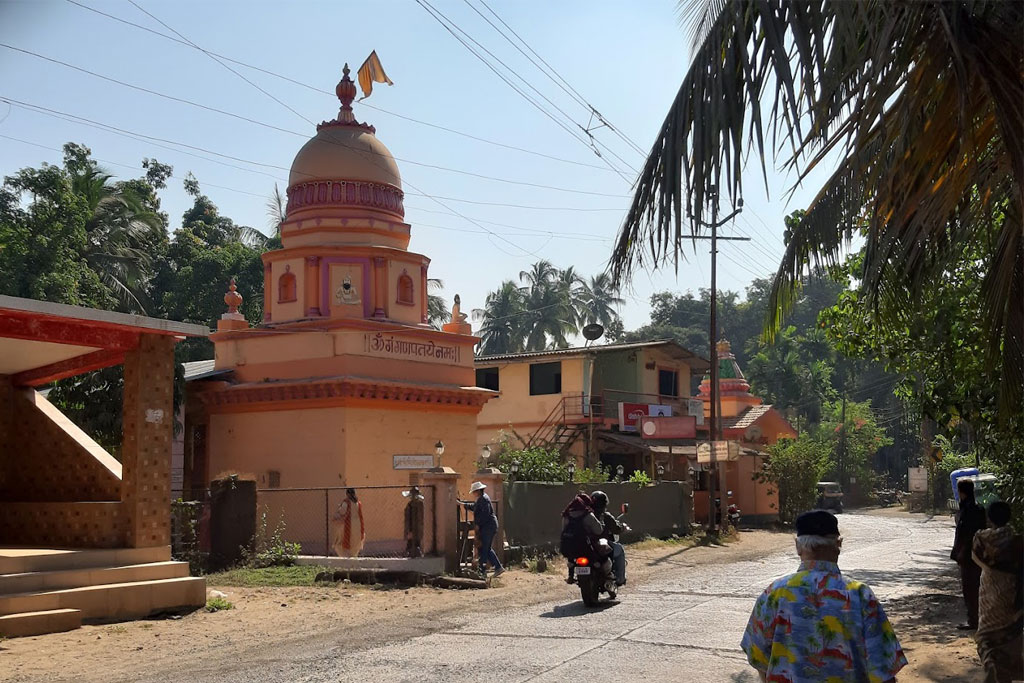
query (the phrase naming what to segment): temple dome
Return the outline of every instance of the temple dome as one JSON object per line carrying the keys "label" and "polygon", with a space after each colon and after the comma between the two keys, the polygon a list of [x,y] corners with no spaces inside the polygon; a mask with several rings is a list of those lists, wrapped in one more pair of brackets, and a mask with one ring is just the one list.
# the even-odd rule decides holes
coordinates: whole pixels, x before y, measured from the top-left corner
{"label": "temple dome", "polygon": [[365,181],[385,184],[401,189],[401,179],[398,167],[392,155],[385,145],[376,138],[372,127],[353,122],[334,121],[321,124],[316,135],[299,150],[291,166],[289,181],[289,187],[316,180],[351,181]]}

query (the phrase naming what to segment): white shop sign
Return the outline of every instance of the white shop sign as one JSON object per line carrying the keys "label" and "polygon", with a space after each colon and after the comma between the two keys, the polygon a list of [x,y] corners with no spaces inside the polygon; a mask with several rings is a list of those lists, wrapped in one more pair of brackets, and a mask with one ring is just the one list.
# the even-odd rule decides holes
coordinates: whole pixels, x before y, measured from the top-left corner
{"label": "white shop sign", "polygon": [[427,454],[407,454],[405,455],[393,455],[393,469],[398,470],[405,470],[428,469],[434,467],[434,456]]}
{"label": "white shop sign", "polygon": [[908,486],[910,492],[927,492],[927,472],[925,468],[921,467],[910,467],[908,470]]}

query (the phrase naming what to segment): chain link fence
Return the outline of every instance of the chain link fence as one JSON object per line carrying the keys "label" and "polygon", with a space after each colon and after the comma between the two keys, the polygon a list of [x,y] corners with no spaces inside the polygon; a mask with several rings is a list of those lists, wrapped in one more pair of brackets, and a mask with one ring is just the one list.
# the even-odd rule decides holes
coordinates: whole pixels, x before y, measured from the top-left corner
{"label": "chain link fence", "polygon": [[435,554],[437,547],[435,493],[432,486],[419,486],[421,499],[402,495],[409,490],[409,486],[368,486],[352,487],[359,505],[349,502],[346,487],[271,489],[257,489],[257,516],[266,516],[266,528],[269,533],[279,534],[283,541],[300,544],[302,555],[393,558]]}

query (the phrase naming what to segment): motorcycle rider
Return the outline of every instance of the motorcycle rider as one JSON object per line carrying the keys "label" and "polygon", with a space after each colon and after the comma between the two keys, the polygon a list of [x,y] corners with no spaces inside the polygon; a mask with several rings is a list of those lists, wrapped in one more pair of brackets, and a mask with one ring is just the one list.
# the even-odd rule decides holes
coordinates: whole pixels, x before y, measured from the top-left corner
{"label": "motorcycle rider", "polygon": [[[602,536],[604,528],[602,524],[594,513],[594,504],[592,498],[587,493],[579,492],[564,510],[562,516],[562,531],[560,543],[560,550],[565,557],[571,560],[582,554],[592,553],[596,540]],[[568,576],[566,582],[572,584],[575,580],[573,563],[569,562]]]}
{"label": "motorcycle rider", "polygon": [[616,542],[614,537],[622,533],[624,529],[617,519],[607,510],[609,500],[607,495],[602,491],[596,491],[591,495],[595,515],[600,521],[603,527],[601,537],[607,540],[612,549],[612,558],[617,587],[626,584],[626,560],[623,547],[620,543]]}

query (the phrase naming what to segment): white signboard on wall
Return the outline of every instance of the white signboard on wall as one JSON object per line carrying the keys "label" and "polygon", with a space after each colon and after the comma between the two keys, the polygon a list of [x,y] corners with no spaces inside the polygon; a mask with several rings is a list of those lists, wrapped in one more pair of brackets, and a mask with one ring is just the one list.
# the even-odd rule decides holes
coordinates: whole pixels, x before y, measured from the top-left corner
{"label": "white signboard on wall", "polygon": [[687,399],[687,414],[696,418],[696,425],[704,425],[704,402],[699,399]]}
{"label": "white signboard on wall", "polygon": [[393,455],[393,469],[398,470],[411,470],[428,469],[434,467],[434,456],[427,454],[407,454],[405,455]]}
{"label": "white signboard on wall", "polygon": [[927,492],[927,472],[925,468],[921,467],[910,467],[908,470],[908,486],[910,492]]}

